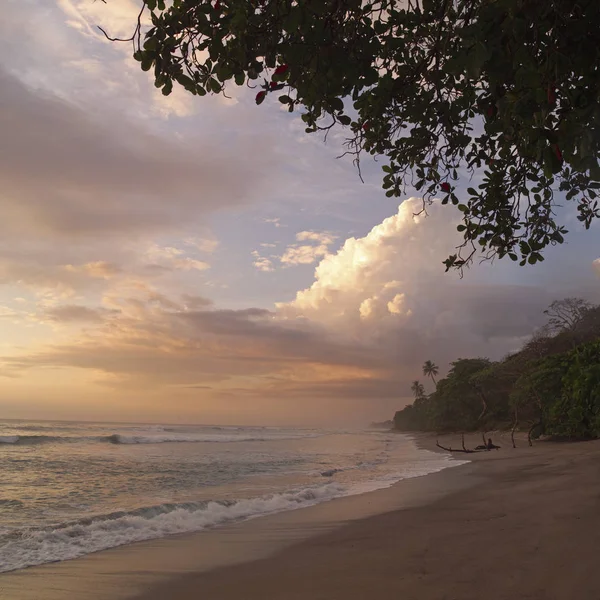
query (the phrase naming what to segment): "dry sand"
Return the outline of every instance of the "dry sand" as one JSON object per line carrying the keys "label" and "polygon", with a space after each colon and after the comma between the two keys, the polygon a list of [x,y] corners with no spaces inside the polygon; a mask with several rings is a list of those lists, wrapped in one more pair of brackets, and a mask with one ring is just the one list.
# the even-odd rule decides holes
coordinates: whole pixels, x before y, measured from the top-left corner
{"label": "dry sand", "polygon": [[[531,449],[522,440],[514,451],[507,439],[493,438],[503,449],[471,455],[456,454],[456,458],[473,460],[470,464],[400,483],[388,489],[237,524],[207,532],[125,546],[73,560],[0,575],[1,600],[110,600],[129,598],[140,600],[364,600],[572,600],[600,600],[600,442],[569,444],[538,443]],[[433,450],[435,438],[421,437],[418,444]],[[442,444],[460,449],[460,438],[445,438]],[[471,448],[482,441],[479,436],[466,440]]]}
{"label": "dry sand", "polygon": [[[475,455],[474,473],[482,478],[475,486],[450,495],[427,506],[392,512],[353,522],[344,527],[293,546],[273,557],[205,573],[186,576],[145,592],[139,600],[190,600],[200,598],[215,600],[307,600],[393,599],[398,600],[600,600],[600,441],[574,444],[539,443],[531,449],[523,445],[515,451],[504,444],[502,450]],[[460,448],[460,441],[445,439],[445,444]],[[477,438],[468,441],[472,446],[479,442]]]}

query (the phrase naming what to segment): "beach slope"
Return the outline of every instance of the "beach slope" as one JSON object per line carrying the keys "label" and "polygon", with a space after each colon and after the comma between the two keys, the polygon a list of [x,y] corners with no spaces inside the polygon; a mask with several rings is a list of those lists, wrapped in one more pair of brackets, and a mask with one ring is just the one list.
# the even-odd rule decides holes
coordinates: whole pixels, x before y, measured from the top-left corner
{"label": "beach slope", "polygon": [[[509,448],[476,455],[473,471],[478,483],[425,506],[392,512],[349,523],[344,527],[305,541],[269,558],[203,573],[187,575],[146,591],[138,600],[191,600],[199,597],[220,600],[262,600],[269,598],[290,600],[323,599],[482,600],[598,600],[600,596],[600,441],[574,444],[539,443],[534,447]],[[461,447],[454,439],[452,447]]]}

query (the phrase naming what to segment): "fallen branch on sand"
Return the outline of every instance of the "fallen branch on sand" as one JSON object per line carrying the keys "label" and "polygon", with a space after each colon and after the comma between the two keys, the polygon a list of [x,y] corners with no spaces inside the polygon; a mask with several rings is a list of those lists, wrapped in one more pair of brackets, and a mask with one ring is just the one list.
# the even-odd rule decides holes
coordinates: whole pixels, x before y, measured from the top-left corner
{"label": "fallen branch on sand", "polygon": [[489,451],[493,449],[499,450],[501,448],[493,444],[490,437],[484,445],[480,445],[473,449],[469,449],[465,447],[464,434],[461,434],[462,449],[453,449],[449,447],[443,447],[436,438],[436,446],[446,451],[450,452],[473,453],[484,451]]}

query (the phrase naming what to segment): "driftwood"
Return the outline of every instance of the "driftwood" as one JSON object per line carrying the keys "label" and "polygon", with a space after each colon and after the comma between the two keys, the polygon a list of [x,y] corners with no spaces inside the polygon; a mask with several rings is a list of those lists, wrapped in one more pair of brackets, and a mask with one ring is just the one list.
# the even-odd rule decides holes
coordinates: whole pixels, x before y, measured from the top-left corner
{"label": "driftwood", "polygon": [[475,453],[478,450],[462,449],[453,449],[449,447],[445,447],[438,443],[440,442],[436,440],[436,446],[446,451],[451,452]]}
{"label": "driftwood", "polygon": [[500,449],[500,447],[493,444],[490,437],[484,445],[477,446],[475,449],[466,448],[464,440],[464,434],[461,434],[462,449],[457,448],[453,449],[449,447],[442,446],[436,438],[436,446],[446,451],[450,452],[473,453],[484,451],[489,451],[493,449]]}

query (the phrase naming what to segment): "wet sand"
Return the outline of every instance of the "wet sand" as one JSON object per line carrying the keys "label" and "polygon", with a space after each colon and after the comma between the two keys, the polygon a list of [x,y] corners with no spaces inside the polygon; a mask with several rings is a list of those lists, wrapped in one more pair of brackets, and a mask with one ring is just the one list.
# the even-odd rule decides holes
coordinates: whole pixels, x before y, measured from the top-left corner
{"label": "wet sand", "polygon": [[[0,598],[11,600],[105,599],[170,600],[213,599],[356,600],[365,598],[415,600],[516,600],[598,600],[600,596],[600,571],[597,565],[600,552],[600,442],[572,444],[540,443],[530,449],[522,440],[514,451],[505,440],[494,438],[503,449],[471,455],[456,454],[456,458],[473,460],[470,464],[402,482],[386,490],[340,499],[308,508],[253,520],[211,531],[126,546],[69,561],[0,575]],[[433,449],[435,438],[421,437],[418,444]],[[460,448],[460,439],[445,438],[444,445]],[[467,446],[474,447],[482,438],[467,438]]]}
{"label": "wet sand", "polygon": [[[138,600],[190,600],[194,598],[261,600],[271,598],[291,600],[352,599],[453,600],[552,600],[599,600],[600,591],[600,441],[568,445],[541,443],[534,447],[508,448],[476,455],[472,471],[481,480],[474,486],[450,495],[430,505],[387,513],[351,523],[344,527],[294,546],[270,558],[201,574],[188,576],[144,592]],[[460,447],[459,440],[452,440],[452,447]]]}

